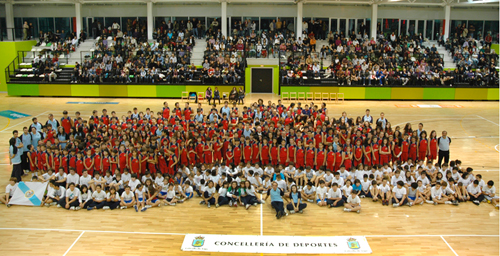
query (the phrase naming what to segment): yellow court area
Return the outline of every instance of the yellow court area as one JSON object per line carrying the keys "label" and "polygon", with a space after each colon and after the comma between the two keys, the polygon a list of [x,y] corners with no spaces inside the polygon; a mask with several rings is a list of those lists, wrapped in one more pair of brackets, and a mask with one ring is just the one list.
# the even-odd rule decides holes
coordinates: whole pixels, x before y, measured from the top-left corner
{"label": "yellow court area", "polygon": [[[242,207],[230,208],[223,206],[217,209],[199,205],[197,197],[185,203],[166,207],[148,209],[138,213],[131,209],[107,211],[102,210],[70,212],[56,207],[28,207],[0,205],[0,235],[1,255],[238,255],[236,254],[182,252],[180,248],[185,234],[206,234],[312,236],[366,236],[374,255],[455,255],[486,256],[499,254],[499,212],[492,204],[483,203],[477,206],[469,201],[458,206],[425,204],[420,206],[394,208],[375,203],[368,199],[362,199],[362,210],[360,214],[344,212],[340,209],[330,209],[309,203],[303,214],[296,214],[277,220],[269,202],[246,210]],[[363,116],[367,107],[375,119],[383,111],[393,128],[410,122],[414,128],[422,121],[427,132],[447,130],[452,142],[450,147],[451,159],[460,159],[465,167],[473,167],[475,174],[482,174],[484,181],[494,180],[498,192],[499,185],[499,102],[472,102],[346,101],[342,103],[327,103],[329,117],[340,117],[345,110],[349,117]],[[120,116],[136,106],[142,112],[148,107],[156,112],[161,110],[164,99],[55,98],[15,98],[0,94],[0,110],[10,110],[23,113],[31,116],[12,120],[0,116],[0,190],[6,186],[12,170],[8,160],[8,140],[13,129],[20,130],[31,123],[31,118],[36,115],[43,124],[50,112],[59,120],[64,109],[72,115],[79,110],[85,119],[95,110],[107,109],[108,113],[113,110]],[[247,105],[259,99],[277,101],[279,97],[266,94],[251,94],[244,100]],[[115,105],[89,104],[65,104],[69,102],[119,102]],[[176,102],[181,100],[168,99],[170,107]],[[210,106],[203,104],[206,111]],[[240,255],[260,255],[248,253]],[[319,105],[321,101],[313,101]]]}

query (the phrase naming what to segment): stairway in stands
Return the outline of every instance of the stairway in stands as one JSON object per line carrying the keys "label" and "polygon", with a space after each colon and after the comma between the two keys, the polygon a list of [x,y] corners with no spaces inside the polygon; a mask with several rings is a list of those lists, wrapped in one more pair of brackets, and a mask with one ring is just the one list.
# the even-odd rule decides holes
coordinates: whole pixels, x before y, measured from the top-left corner
{"label": "stairway in stands", "polygon": [[446,69],[449,68],[454,68],[457,66],[453,62],[452,55],[451,57],[450,52],[447,51],[444,46],[439,46],[437,41],[433,40],[429,40],[431,41],[424,42],[423,45],[423,46],[431,48],[434,44],[435,45],[439,54],[442,54],[444,63],[443,67]]}
{"label": "stairway in stands", "polygon": [[[59,56],[59,61],[61,66],[68,65],[73,65],[77,62],[82,63],[81,58],[87,55],[91,56],[91,49],[94,49],[94,45],[95,39],[88,39],[79,45],[75,52],[71,52],[68,54],[63,54]],[[50,50],[50,47],[44,46],[33,46],[32,51],[27,54],[24,61],[26,63],[31,63],[33,59],[36,55],[39,55],[41,51],[45,49]],[[52,55],[49,56],[52,57]]]}
{"label": "stairway in stands", "polygon": [[206,43],[205,39],[201,38],[203,39],[195,39],[195,46],[192,50],[191,61],[191,63],[193,63],[197,66],[198,66],[202,65],[204,54],[204,52],[206,48]]}

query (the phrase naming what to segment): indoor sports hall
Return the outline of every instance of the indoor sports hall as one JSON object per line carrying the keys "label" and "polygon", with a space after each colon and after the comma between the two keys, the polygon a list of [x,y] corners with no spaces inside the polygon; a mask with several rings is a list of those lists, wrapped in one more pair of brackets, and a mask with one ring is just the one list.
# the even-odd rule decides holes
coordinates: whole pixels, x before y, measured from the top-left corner
{"label": "indoor sports hall", "polygon": [[272,1],[214,0],[101,1],[97,0],[13,0],[0,2],[0,220],[1,255],[337,255],[341,254],[402,255],[499,255],[499,157],[499,0],[460,1],[454,0],[351,0],[276,0]]}

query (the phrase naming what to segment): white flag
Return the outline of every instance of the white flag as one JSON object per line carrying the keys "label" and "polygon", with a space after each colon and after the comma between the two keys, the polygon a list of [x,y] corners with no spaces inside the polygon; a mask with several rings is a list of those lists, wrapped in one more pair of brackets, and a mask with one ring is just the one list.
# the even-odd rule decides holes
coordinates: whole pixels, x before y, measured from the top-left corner
{"label": "white flag", "polygon": [[17,205],[40,206],[42,202],[44,193],[45,193],[48,183],[48,182],[43,183],[37,182],[23,182],[19,182],[16,190],[14,194],[8,204]]}

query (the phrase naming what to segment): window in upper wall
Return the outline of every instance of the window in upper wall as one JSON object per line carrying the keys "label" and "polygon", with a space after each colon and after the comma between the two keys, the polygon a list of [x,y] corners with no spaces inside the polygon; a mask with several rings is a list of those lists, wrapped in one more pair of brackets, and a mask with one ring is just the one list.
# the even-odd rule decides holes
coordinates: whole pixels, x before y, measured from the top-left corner
{"label": "window in upper wall", "polygon": [[338,19],[336,18],[332,18],[330,21],[330,29],[335,35],[335,33],[338,29]]}
{"label": "window in upper wall", "polygon": [[480,20],[469,20],[468,23],[468,36],[479,40],[482,36],[483,38],[483,31],[484,21]]}
{"label": "window in upper wall", "polygon": [[56,33],[62,33],[63,29],[65,34],[67,36],[69,36],[70,35],[72,30],[71,25],[70,18],[55,18],[55,25]]}
{"label": "window in upper wall", "polygon": [[41,30],[45,33],[50,32],[54,32],[54,18],[38,18],[40,29]]}
{"label": "window in upper wall", "polygon": [[498,43],[499,29],[499,21],[485,21],[485,27],[484,36],[485,38],[488,33],[492,36],[492,41],[496,43]]}

